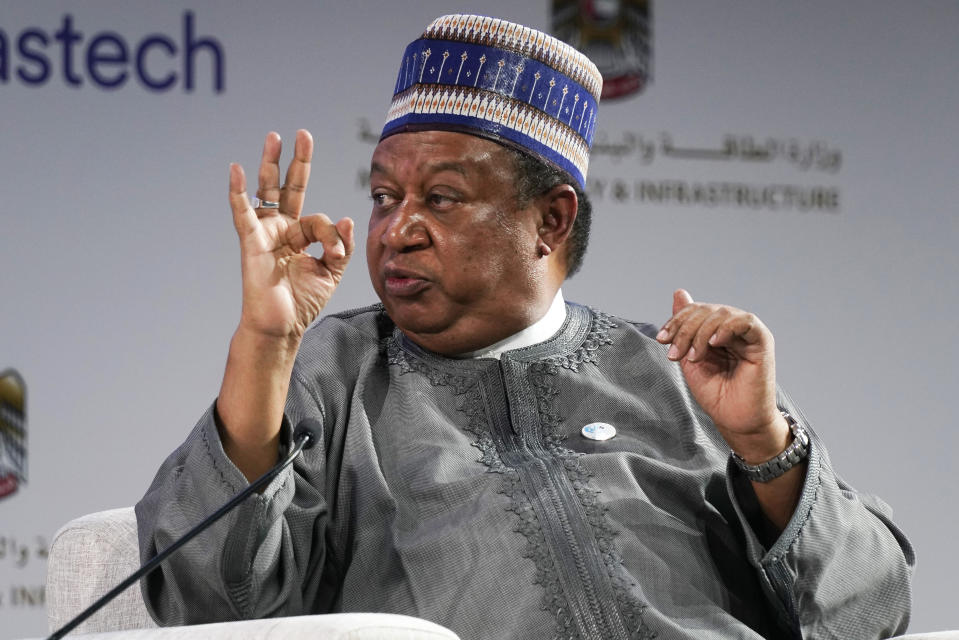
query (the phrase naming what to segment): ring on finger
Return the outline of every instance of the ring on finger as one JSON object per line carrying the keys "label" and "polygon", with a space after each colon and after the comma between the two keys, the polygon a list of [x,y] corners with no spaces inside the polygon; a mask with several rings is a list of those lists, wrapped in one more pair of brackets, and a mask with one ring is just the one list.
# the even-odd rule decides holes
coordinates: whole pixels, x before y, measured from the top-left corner
{"label": "ring on finger", "polygon": [[279,209],[279,202],[264,200],[254,196],[251,200],[252,207],[256,209]]}

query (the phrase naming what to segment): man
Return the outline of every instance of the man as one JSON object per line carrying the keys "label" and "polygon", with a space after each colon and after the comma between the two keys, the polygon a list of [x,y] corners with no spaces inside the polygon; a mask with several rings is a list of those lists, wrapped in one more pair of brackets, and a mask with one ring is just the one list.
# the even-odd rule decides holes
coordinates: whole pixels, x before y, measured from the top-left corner
{"label": "man", "polygon": [[[156,620],[166,624],[331,611],[388,611],[426,617],[471,638],[875,638],[903,631],[908,621],[911,549],[879,501],[856,493],[838,479],[799,410],[776,389],[772,334],[755,316],[732,307],[695,303],[683,289],[674,294],[672,317],[658,330],[563,301],[559,286],[583,258],[589,212],[582,189],[600,85],[595,67],[576,51],[538,32],[490,18],[444,16],[406,50],[384,134],[373,155],[367,262],[381,304],[316,320],[340,281],[353,250],[353,222],[301,214],[312,149],[309,133],[298,132],[292,160],[281,187],[279,136],[265,139],[255,204],[248,201],[242,168],[230,167],[230,200],[241,249],[244,301],[218,399],[184,444],[167,460],[137,510],[142,556],[147,559],[273,464],[289,445],[291,426],[310,416],[323,423],[321,444],[144,583],[144,595]],[[323,245],[319,260],[304,252],[314,242]]]}

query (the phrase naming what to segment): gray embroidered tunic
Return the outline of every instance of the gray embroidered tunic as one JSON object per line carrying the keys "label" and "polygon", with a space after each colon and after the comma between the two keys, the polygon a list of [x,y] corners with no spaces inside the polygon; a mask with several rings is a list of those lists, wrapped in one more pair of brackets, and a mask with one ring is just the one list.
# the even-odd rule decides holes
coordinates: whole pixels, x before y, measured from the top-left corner
{"label": "gray embroidered tunic", "polygon": [[[269,486],[184,549],[141,584],[150,611],[161,625],[340,611],[397,612],[429,619],[453,629],[463,638],[731,639],[736,638],[877,638],[904,631],[909,615],[912,550],[881,501],[854,491],[836,476],[815,434],[800,504],[786,530],[776,535],[763,519],[750,486],[729,463],[729,449],[688,391],[678,369],[652,337],[654,329],[571,304],[563,328],[547,342],[505,353],[501,359],[453,360],[421,350],[396,329],[379,305],[325,318],[306,333],[294,371],[283,430],[284,443],[298,420],[313,416],[323,423],[322,441]],[[149,559],[243,487],[247,481],[223,453],[212,407],[181,446],[166,460],[137,510],[142,560]],[[618,435],[602,442],[583,438],[579,430],[592,421],[613,424]],[[781,394],[781,406],[808,424],[800,410]]]}

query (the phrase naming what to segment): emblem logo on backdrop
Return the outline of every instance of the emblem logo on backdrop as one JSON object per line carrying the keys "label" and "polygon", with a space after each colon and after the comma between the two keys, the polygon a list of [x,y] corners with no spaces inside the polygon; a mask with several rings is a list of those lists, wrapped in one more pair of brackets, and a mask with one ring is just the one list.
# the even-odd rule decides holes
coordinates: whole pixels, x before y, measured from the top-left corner
{"label": "emblem logo on backdrop", "polygon": [[[841,190],[836,184],[822,184],[807,177],[795,182],[773,165],[794,169],[806,175],[820,173],[839,174],[843,153],[836,145],[819,139],[803,140],[793,136],[757,135],[741,132],[725,132],[718,147],[674,143],[674,133],[612,128],[598,128],[590,153],[591,173],[585,189],[594,203],[735,209],[770,212],[779,211],[839,213],[841,206]],[[552,0],[552,34],[585,53],[598,67],[603,77],[602,101],[640,94],[652,80],[652,0]],[[654,163],[682,172],[662,178],[646,168]],[[741,178],[722,166],[743,165]]]}
{"label": "emblem logo on backdrop", "polygon": [[27,472],[26,424],[25,398],[26,392],[24,381],[16,371],[9,369],[0,374],[0,499],[14,493],[20,485],[26,482]]}
{"label": "emblem logo on backdrop", "polygon": [[552,34],[585,53],[598,67],[603,77],[602,100],[623,97],[641,92],[652,79],[652,53],[651,0],[552,0]]}

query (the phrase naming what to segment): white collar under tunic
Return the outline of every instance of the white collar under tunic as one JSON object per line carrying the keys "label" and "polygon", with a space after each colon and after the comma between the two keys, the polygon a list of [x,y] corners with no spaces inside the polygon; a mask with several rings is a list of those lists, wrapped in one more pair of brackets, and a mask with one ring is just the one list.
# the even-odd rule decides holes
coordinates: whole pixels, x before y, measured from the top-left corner
{"label": "white collar under tunic", "polygon": [[544,316],[528,327],[502,340],[475,351],[459,355],[458,358],[492,358],[499,359],[504,352],[526,347],[546,341],[558,332],[566,320],[566,306],[561,290],[558,290],[549,308]]}

